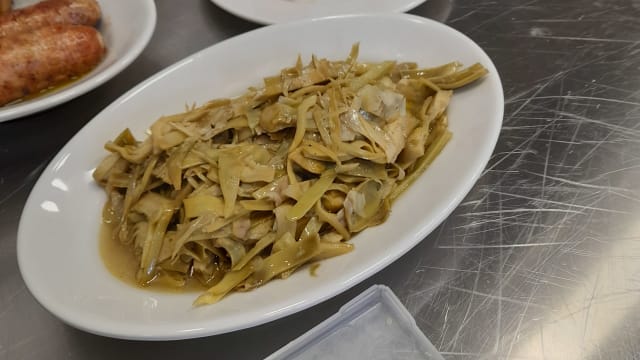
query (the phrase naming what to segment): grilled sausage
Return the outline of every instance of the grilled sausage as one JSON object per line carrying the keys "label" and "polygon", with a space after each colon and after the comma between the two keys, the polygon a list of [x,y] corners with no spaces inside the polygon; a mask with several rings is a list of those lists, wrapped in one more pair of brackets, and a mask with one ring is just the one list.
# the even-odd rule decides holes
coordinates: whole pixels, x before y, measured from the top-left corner
{"label": "grilled sausage", "polygon": [[52,25],[61,24],[87,25],[92,26],[96,25],[101,16],[101,10],[96,0],[46,0],[36,4],[10,12],[0,16],[0,37],[4,37],[13,35],[24,32],[32,31],[41,27]]}
{"label": "grilled sausage", "polygon": [[23,33],[9,37],[0,38],[0,106],[12,101],[48,88],[62,82],[70,80],[89,71],[99,63],[104,55],[105,49],[101,35],[95,28],[81,25],[55,25],[38,29],[32,32]]}

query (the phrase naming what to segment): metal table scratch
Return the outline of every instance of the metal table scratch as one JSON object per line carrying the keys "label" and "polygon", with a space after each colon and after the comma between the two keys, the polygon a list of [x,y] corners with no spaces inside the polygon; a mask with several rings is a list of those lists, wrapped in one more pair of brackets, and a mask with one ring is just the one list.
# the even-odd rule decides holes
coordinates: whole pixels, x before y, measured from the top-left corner
{"label": "metal table scratch", "polygon": [[98,89],[54,109],[16,121],[0,124],[0,359],[86,359],[193,358],[200,356],[235,359],[264,357],[336,312],[339,307],[375,282],[390,285],[415,318],[419,326],[447,359],[640,359],[640,147],[640,0],[583,1],[495,0],[430,0],[411,12],[442,21],[472,37],[493,57],[504,83],[506,102],[504,126],[496,149],[481,179],[454,213],[422,243],[386,269],[352,289],[307,311],[255,328],[214,337],[174,342],[148,343],[102,338],[68,327],[41,308],[25,288],[16,264],[16,236],[18,220],[30,189],[48,161],[80,127],[130,87],[181,58],[214,43],[257,27],[224,12],[207,0],[172,1],[158,0],[159,24],[148,48],[128,69]]}

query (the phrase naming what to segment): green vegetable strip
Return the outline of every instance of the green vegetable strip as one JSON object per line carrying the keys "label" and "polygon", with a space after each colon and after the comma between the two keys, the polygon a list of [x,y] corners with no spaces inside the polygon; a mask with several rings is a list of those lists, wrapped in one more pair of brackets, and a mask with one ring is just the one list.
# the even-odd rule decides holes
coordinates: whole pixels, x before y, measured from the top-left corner
{"label": "green vegetable strip", "polygon": [[298,109],[296,131],[292,142],[289,148],[289,153],[293,152],[300,144],[302,142],[306,129],[307,113],[310,108],[316,103],[317,97],[314,95],[304,99],[304,101],[299,105]]}
{"label": "green vegetable strip", "polygon": [[393,201],[413,183],[426,169],[433,161],[442,150],[451,138],[452,134],[450,131],[446,130],[430,145],[424,156],[417,160],[411,173],[401,182],[397,186],[389,195],[389,200]]}
{"label": "green vegetable strip", "polygon": [[319,179],[315,182],[307,192],[305,192],[298,202],[291,208],[287,214],[287,218],[291,221],[295,221],[300,219],[308,212],[327,190],[333,182],[336,176],[335,169],[329,169],[322,173]]}
{"label": "green vegetable strip", "polygon": [[235,203],[238,193],[240,181],[239,174],[241,170],[237,163],[239,160],[231,154],[224,153],[219,156],[219,160],[218,174],[220,182],[220,186],[222,191],[225,203],[224,206],[224,217],[227,218],[231,215],[235,206]]}
{"label": "green vegetable strip", "polygon": [[226,273],[221,281],[201,295],[194,301],[194,306],[199,306],[214,303],[218,301],[234,288],[251,275],[254,271],[256,262],[252,262],[239,270]]}
{"label": "green vegetable strip", "polygon": [[273,244],[276,239],[276,235],[273,233],[269,233],[257,242],[250,251],[246,253],[246,255],[231,269],[234,271],[242,269],[246,264],[256,256],[269,245]]}
{"label": "green vegetable strip", "polygon": [[448,75],[453,73],[463,65],[458,62],[451,62],[449,63],[435,67],[423,69],[409,70],[402,70],[400,74],[404,77],[415,79],[420,78],[430,78],[439,76]]}
{"label": "green vegetable strip", "polygon": [[481,64],[477,63],[468,68],[449,75],[439,77],[435,77],[430,79],[436,85],[443,89],[454,89],[462,87],[477,80],[487,74],[488,71]]}

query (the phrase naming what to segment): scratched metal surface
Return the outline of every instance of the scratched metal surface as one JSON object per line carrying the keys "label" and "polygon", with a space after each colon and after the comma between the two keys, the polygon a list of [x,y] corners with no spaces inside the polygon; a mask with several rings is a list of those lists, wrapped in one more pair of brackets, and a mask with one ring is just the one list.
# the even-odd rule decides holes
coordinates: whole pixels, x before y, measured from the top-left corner
{"label": "scratched metal surface", "polygon": [[150,343],[106,339],[65,326],[39,306],[25,288],[17,268],[15,250],[17,222],[29,191],[46,163],[79,128],[124,91],[164,67],[204,47],[257,26],[227,14],[206,0],[174,1],[158,0],[159,25],[150,45],[132,66],[104,86],[62,106],[18,121],[0,124],[0,359],[85,359],[194,358],[199,355],[220,358],[262,358],[334,313],[343,304],[375,282],[389,285],[398,295],[422,329],[447,359],[640,359],[640,65],[640,0],[585,1],[487,0],[431,0],[412,12],[446,22],[476,40],[492,57],[502,75],[507,100],[504,127],[496,149],[482,178],[455,212],[422,243],[388,268],[347,292],[309,310],[269,324],[231,334],[178,342]]}

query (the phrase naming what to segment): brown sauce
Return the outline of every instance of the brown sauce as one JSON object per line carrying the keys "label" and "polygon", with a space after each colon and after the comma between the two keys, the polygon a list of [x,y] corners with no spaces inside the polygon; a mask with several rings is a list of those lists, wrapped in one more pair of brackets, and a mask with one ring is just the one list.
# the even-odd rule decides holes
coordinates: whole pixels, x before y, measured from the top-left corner
{"label": "brown sauce", "polygon": [[155,291],[176,293],[193,292],[201,292],[208,289],[197,280],[192,278],[188,279],[185,286],[179,288],[154,282],[147,286],[143,286],[138,283],[136,279],[136,274],[138,267],[138,260],[129,246],[123,244],[112,238],[112,227],[108,224],[103,223],[100,230],[99,249],[103,263],[111,274],[125,283],[135,287]]}

